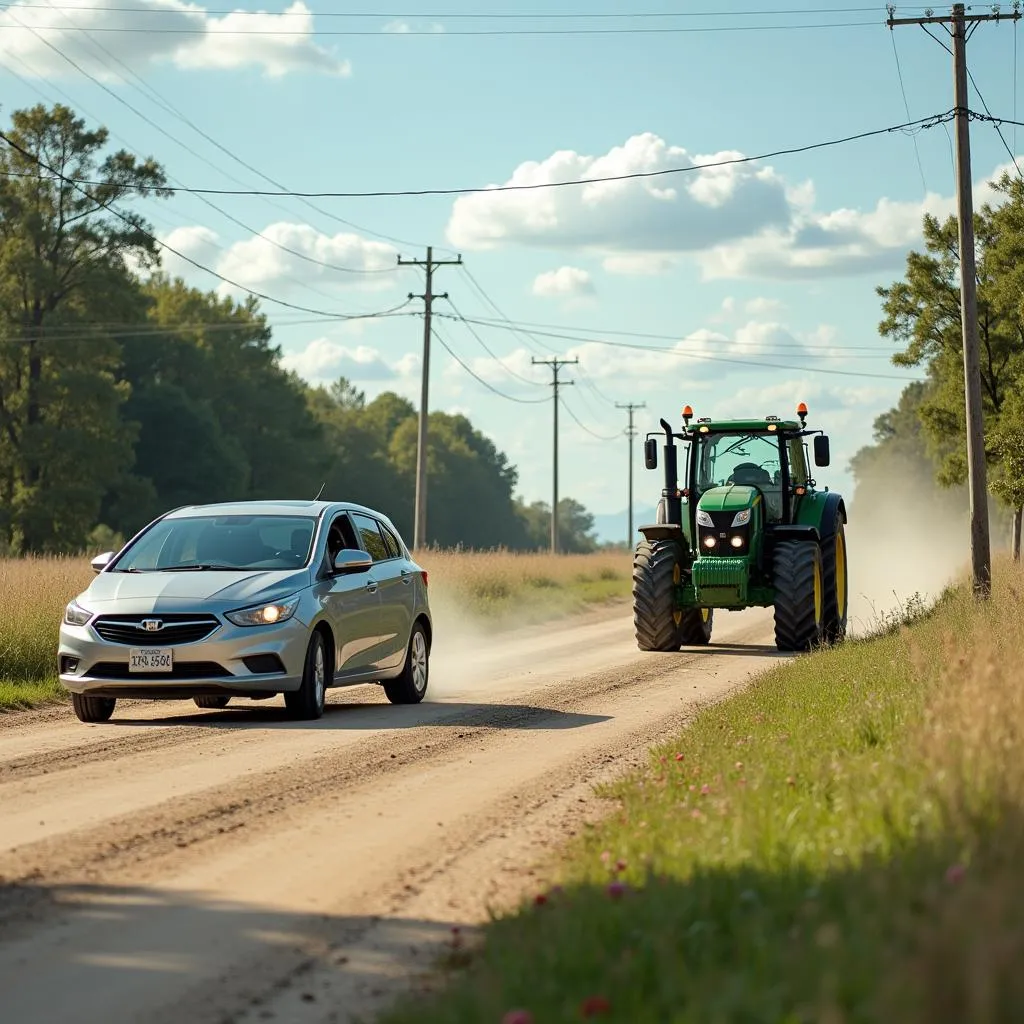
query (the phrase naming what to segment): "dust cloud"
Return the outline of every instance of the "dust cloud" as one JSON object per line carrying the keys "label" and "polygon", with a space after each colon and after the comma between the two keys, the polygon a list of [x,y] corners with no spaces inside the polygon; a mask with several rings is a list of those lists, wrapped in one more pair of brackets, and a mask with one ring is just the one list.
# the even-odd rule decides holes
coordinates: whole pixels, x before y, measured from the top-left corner
{"label": "dust cloud", "polygon": [[[487,680],[486,653],[493,642],[493,635],[484,624],[479,622],[456,597],[432,586],[430,600],[436,642],[431,652],[430,665],[430,684],[426,700],[440,700],[482,688]],[[522,649],[523,667],[527,666],[530,655],[527,647]]]}

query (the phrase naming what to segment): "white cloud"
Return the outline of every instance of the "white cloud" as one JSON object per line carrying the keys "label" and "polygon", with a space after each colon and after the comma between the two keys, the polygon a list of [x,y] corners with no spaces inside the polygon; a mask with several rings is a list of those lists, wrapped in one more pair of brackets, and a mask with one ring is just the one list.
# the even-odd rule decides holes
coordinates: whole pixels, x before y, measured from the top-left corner
{"label": "white cloud", "polygon": [[[326,235],[305,224],[277,222],[267,226],[260,235],[225,245],[211,229],[199,226],[178,228],[160,239],[176,250],[245,287],[285,297],[298,291],[308,294],[308,286],[369,291],[390,288],[395,284],[395,274],[379,272],[395,269],[397,251],[389,245],[349,233]],[[164,268],[169,274],[197,280],[201,275],[203,287],[211,287],[209,277],[165,250],[162,255]],[[240,298],[244,291],[221,282],[217,290]]]}
{"label": "white cloud", "polygon": [[[514,170],[503,186],[556,186],[498,191],[499,185],[455,200],[447,228],[448,239],[460,248],[483,250],[513,245],[592,253],[603,257],[606,272],[624,274],[656,274],[673,268],[675,256],[695,256],[705,280],[744,278],[795,280],[873,273],[901,267],[908,249],[920,244],[922,219],[926,210],[942,218],[955,212],[954,198],[934,193],[917,202],[880,198],[873,209],[819,209],[813,182],[788,183],[772,167],[751,163],[699,168],[691,172],[557,187],[558,183],[622,175],[655,173],[740,158],[744,155],[731,151],[694,157],[652,133],[643,133],[597,157],[563,149],[540,161],[525,161]],[[976,205],[995,197],[987,182],[1012,165],[1006,165],[975,185]]]}
{"label": "white cloud", "polygon": [[[59,4],[30,5],[19,1],[0,13],[0,62],[32,77],[51,78],[78,73],[60,52],[89,72],[110,82],[121,77],[117,64],[96,45],[98,39],[110,55],[133,65],[171,61],[181,68],[237,69],[247,67],[261,68],[270,78],[302,70],[345,76],[351,74],[351,66],[314,42],[313,13],[302,0],[296,0],[280,13],[238,10],[220,17],[210,16],[202,6],[182,0],[137,0],[109,9],[98,7],[90,0],[64,0]],[[151,11],[162,12],[156,20]]]}
{"label": "white cloud", "polygon": [[282,358],[282,365],[314,384],[330,383],[344,376],[357,385],[362,382],[393,381],[419,375],[420,358],[414,354],[409,354],[396,361],[388,362],[377,349],[362,345],[351,347],[332,339],[322,337],[312,341],[302,350],[285,354]]}
{"label": "white cloud", "polygon": [[577,298],[593,295],[595,290],[591,275],[585,270],[568,265],[539,274],[534,281],[532,288],[533,294],[542,297],[565,298]]}
{"label": "white cloud", "polygon": [[[604,253],[609,256],[693,252],[772,226],[784,229],[790,217],[784,184],[772,169],[736,164],[686,174],[507,192],[489,190],[462,197],[455,201],[447,230],[449,241],[464,249],[490,249],[502,244],[527,244],[557,248],[575,247]],[[732,151],[696,157],[649,132],[633,136],[623,144],[598,157],[560,150],[541,162],[527,161],[514,170],[506,185],[535,185],[636,173],[648,173],[742,156]]]}
{"label": "white cloud", "polygon": [[745,311],[753,315],[764,315],[778,311],[784,308],[784,304],[778,299],[763,297],[757,297],[748,301],[744,305]]}

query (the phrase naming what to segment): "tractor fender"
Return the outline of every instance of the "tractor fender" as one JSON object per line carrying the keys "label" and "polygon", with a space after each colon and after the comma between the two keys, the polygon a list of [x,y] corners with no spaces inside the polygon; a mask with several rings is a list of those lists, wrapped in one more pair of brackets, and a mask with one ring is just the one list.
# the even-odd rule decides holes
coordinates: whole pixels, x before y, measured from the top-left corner
{"label": "tractor fender", "polygon": [[800,503],[797,521],[798,525],[806,525],[815,527],[822,542],[827,542],[833,535],[837,513],[845,524],[848,520],[845,503],[841,494],[829,491],[830,492],[815,492],[805,497]]}
{"label": "tractor fender", "polygon": [[661,523],[639,526],[638,530],[649,542],[670,540],[677,542],[684,548],[688,547],[682,528],[679,524],[667,523]]}

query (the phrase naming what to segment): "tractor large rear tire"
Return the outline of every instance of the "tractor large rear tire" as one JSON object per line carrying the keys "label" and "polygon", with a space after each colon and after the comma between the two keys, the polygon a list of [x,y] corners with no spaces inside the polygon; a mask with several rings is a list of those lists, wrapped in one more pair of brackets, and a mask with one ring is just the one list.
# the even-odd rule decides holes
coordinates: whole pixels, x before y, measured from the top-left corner
{"label": "tractor large rear tire", "polygon": [[683,642],[681,631],[682,614],[675,608],[675,588],[681,578],[682,566],[682,552],[676,543],[669,541],[649,541],[644,539],[636,547],[633,563],[633,599],[635,634],[639,648],[644,651],[677,651]]}
{"label": "tractor large rear tire", "polygon": [[823,635],[823,619],[824,615],[822,554],[818,543],[803,541],[780,541],[775,548],[773,562],[775,593],[774,617],[776,646],[781,651],[805,651],[821,643]]}
{"label": "tractor large rear tire", "polygon": [[835,644],[843,641],[846,637],[848,618],[848,589],[847,552],[844,523],[841,515],[837,512],[833,531],[822,540],[822,563],[824,606],[824,622],[823,635],[826,642]]}
{"label": "tractor large rear tire", "polygon": [[684,611],[680,623],[679,632],[682,646],[702,646],[710,643],[713,626],[713,609],[693,608]]}

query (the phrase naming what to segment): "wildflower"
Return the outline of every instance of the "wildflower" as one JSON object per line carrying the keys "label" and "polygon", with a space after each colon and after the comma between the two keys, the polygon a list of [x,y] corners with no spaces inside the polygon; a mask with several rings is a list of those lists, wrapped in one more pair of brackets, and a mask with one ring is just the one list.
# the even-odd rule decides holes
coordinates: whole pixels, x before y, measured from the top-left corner
{"label": "wildflower", "polygon": [[945,879],[948,884],[956,884],[964,879],[966,872],[966,867],[961,864],[954,864],[949,867],[945,874]]}
{"label": "wildflower", "polygon": [[616,863],[615,870],[620,873],[625,870],[627,866],[627,862],[623,859],[619,859]]}
{"label": "wildflower", "polygon": [[534,1018],[531,1012],[525,1009],[513,1009],[508,1011],[503,1015],[501,1024],[534,1024]]}
{"label": "wildflower", "polygon": [[606,850],[600,854],[600,858],[603,863],[608,863],[611,858],[610,852]]}
{"label": "wildflower", "polygon": [[548,902],[548,898],[546,894],[542,893],[537,893],[534,898],[534,904],[537,906],[542,906]]}
{"label": "wildflower", "polygon": [[580,1005],[580,1013],[584,1018],[588,1018],[604,1014],[610,1011],[610,1003],[604,996],[588,996]]}
{"label": "wildflower", "polygon": [[685,757],[683,753],[676,753],[675,758],[676,761],[679,762],[685,760]]}
{"label": "wildflower", "polygon": [[612,881],[607,887],[607,892],[608,896],[614,899],[619,899],[627,892],[627,886],[622,881]]}
{"label": "wildflower", "polygon": [[704,784],[701,788],[701,794],[706,795],[710,794],[711,788],[709,784]]}

